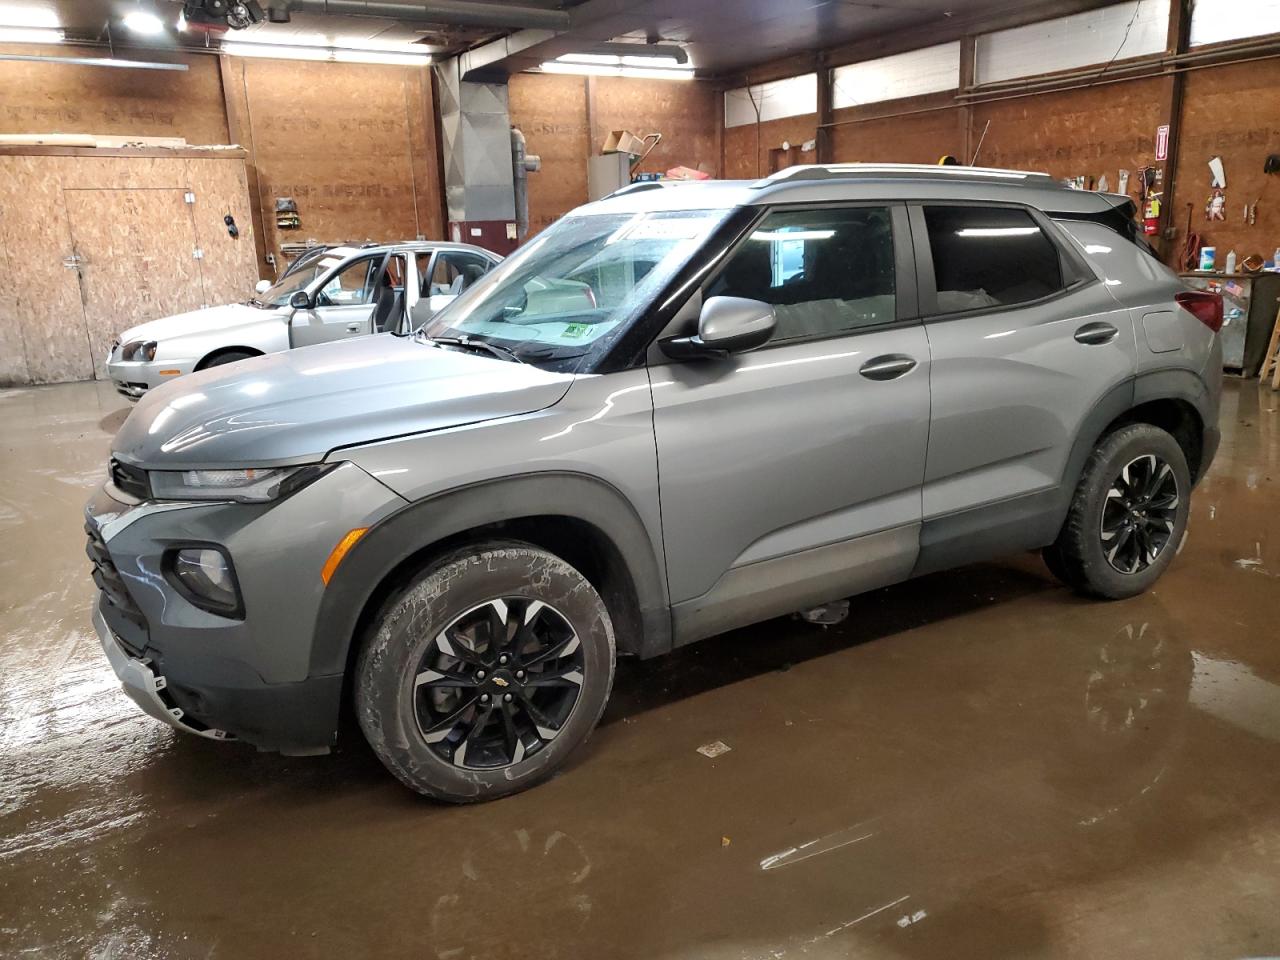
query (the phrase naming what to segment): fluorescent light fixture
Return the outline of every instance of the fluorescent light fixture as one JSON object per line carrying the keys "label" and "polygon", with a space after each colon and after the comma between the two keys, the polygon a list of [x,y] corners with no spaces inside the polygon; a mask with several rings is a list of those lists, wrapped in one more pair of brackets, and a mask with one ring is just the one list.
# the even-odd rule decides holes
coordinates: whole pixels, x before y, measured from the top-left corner
{"label": "fluorescent light fixture", "polygon": [[695,79],[691,69],[654,69],[624,66],[611,66],[600,64],[576,63],[557,61],[543,62],[540,68],[542,72],[563,74],[607,76],[642,79],[687,80]]}
{"label": "fluorescent light fixture", "polygon": [[229,42],[223,41],[220,52],[234,56],[337,62],[421,66],[429,65],[434,61],[430,55],[408,54],[380,51],[337,49],[331,47],[305,46],[289,44],[276,44]]}
{"label": "fluorescent light fixture", "polygon": [[390,52],[340,49],[334,49],[333,59],[338,62],[381,64],[416,66],[428,65],[432,63],[432,57],[428,55]]}
{"label": "fluorescent light fixture", "polygon": [[692,64],[687,63],[682,64],[673,57],[656,56],[623,55],[620,60],[624,65],[642,67],[685,69],[692,69]]}
{"label": "fluorescent light fixture", "polygon": [[61,25],[55,10],[50,7],[8,4],[0,4],[0,26],[7,27],[46,28],[57,28]]}
{"label": "fluorescent light fixture", "polygon": [[145,35],[154,35],[164,32],[164,23],[159,17],[152,13],[141,9],[136,9],[128,12],[123,18],[124,26],[133,32]]}
{"label": "fluorescent light fixture", "polygon": [[999,237],[1032,235],[1040,232],[1039,227],[1009,227],[1007,228],[966,228],[956,231],[958,236],[967,237]]}
{"label": "fluorescent light fixture", "polygon": [[556,61],[609,65],[618,65],[621,61],[618,56],[609,54],[572,53],[558,56]]}
{"label": "fluorescent light fixture", "polygon": [[233,43],[302,46],[307,46],[324,48],[330,45],[327,35],[316,33],[299,33],[281,32],[260,29],[238,33]]}
{"label": "fluorescent light fixture", "polygon": [[233,56],[326,61],[331,59],[332,53],[329,49],[286,45],[271,45],[260,43],[228,42],[224,41],[221,46],[221,52]]}
{"label": "fluorescent light fixture", "polygon": [[64,34],[62,30],[58,29],[0,26],[0,41],[18,43],[47,44],[61,43],[64,39]]}

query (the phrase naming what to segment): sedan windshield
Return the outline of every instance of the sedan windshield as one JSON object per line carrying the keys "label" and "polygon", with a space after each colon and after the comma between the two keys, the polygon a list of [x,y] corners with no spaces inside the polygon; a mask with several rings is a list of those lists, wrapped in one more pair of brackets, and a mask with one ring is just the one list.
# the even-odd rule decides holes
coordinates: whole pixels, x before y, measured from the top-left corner
{"label": "sedan windshield", "polygon": [[304,290],[316,280],[343,262],[343,258],[323,256],[280,279],[272,286],[254,298],[254,302],[264,307],[275,307],[287,305],[291,296],[299,290]]}
{"label": "sedan windshield", "polygon": [[542,233],[434,317],[417,335],[455,348],[489,342],[516,360],[558,370],[577,370],[586,357],[599,357],[655,297],[729,213],[725,210],[693,210],[668,212],[602,214],[567,217]]}

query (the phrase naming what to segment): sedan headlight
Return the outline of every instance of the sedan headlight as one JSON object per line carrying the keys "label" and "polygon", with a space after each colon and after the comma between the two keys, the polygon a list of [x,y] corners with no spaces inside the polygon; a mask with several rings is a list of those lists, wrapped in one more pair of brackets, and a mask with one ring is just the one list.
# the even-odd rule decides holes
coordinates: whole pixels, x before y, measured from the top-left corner
{"label": "sedan headlight", "polygon": [[120,351],[121,359],[127,361],[139,361],[150,362],[154,360],[158,346],[157,341],[131,341],[124,344]]}
{"label": "sedan headlight", "polygon": [[190,470],[186,471],[154,471],[149,474],[151,493],[154,498],[161,500],[228,500],[244,503],[256,503],[267,502],[287,496],[317,479],[335,465],[331,464],[316,464],[298,467]]}

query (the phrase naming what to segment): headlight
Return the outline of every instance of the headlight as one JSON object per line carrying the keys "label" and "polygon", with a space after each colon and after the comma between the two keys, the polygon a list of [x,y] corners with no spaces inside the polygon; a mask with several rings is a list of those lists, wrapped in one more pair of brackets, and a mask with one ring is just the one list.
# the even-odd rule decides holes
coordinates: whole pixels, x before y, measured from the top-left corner
{"label": "headlight", "polygon": [[242,617],[243,613],[239,591],[231,561],[222,548],[215,545],[193,545],[168,551],[165,556],[163,567],[167,579],[190,603],[209,612],[234,618]]}
{"label": "headlight", "polygon": [[318,478],[336,464],[317,464],[298,467],[194,470],[186,471],[152,471],[149,475],[152,496],[161,500],[228,500],[245,503],[267,502],[289,495]]}
{"label": "headlight", "polygon": [[121,348],[120,355],[122,360],[131,361],[141,361],[150,362],[154,360],[158,345],[157,341],[130,341]]}

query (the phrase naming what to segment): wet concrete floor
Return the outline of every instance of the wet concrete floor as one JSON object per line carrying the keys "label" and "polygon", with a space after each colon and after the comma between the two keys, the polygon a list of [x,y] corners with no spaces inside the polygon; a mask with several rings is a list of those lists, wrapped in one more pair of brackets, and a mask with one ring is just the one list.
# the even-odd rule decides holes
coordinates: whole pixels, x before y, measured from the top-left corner
{"label": "wet concrete floor", "polygon": [[[1083,601],[1057,585],[1033,556],[941,574],[857,599],[846,624],[826,630],[783,619],[714,639],[655,662],[622,664],[607,721],[569,772],[534,791],[488,805],[450,809],[418,799],[386,774],[355,733],[330,758],[290,759],[179,735],[142,716],[119,691],[88,624],[91,584],[82,545],[80,506],[98,479],[125,406],[104,385],[82,384],[0,392],[0,956],[127,958],[735,958],[1242,958],[1280,954],[1280,393],[1232,382],[1224,399],[1222,453],[1195,498],[1189,539],[1171,571],[1149,595],[1116,604]],[[715,740],[732,749],[713,760],[695,750]]]}

